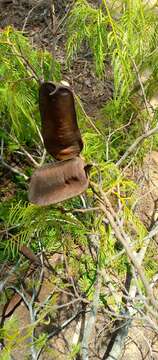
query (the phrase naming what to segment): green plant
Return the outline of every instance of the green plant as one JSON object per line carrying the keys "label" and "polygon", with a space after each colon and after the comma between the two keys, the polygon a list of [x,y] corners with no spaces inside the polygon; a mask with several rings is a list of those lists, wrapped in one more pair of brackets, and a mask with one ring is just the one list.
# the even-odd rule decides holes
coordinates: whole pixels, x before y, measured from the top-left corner
{"label": "green plant", "polygon": [[[112,133],[109,143],[109,154],[111,159],[116,161],[125,150],[128,145],[133,142],[135,138],[141,134],[149,117],[149,110],[141,104],[147,99],[149,103],[151,97],[157,89],[157,84],[154,79],[157,78],[157,52],[157,19],[156,12],[145,3],[139,0],[135,1],[129,0],[120,3],[113,1],[108,5],[106,1],[102,1],[99,7],[95,6],[84,0],[78,0],[70,13],[67,28],[67,60],[72,64],[83,45],[83,49],[86,43],[91,50],[94,60],[96,72],[98,76],[106,79],[106,61],[110,60],[113,76],[114,88],[113,99],[105,104],[103,104],[103,113],[105,120],[105,133],[108,138],[110,128]],[[140,76],[150,66],[150,76],[144,86],[146,95],[146,99],[140,99],[140,95],[139,90],[141,89]],[[151,127],[157,119],[157,112],[150,120]],[[151,143],[149,139],[148,145],[143,152],[147,151]],[[125,126],[130,122],[129,126]]]}
{"label": "green plant", "polygon": [[1,136],[5,137],[10,134],[9,141],[9,146],[10,150],[18,150],[20,146],[25,144],[30,147],[33,146],[38,146],[41,141],[38,129],[40,123],[39,121],[38,98],[38,84],[40,79],[60,81],[60,66],[58,62],[55,62],[54,73],[51,75],[51,66],[53,61],[49,52],[35,49],[32,48],[27,38],[20,32],[11,27],[9,27],[0,33],[0,42],[1,50],[0,59],[1,63],[0,72],[1,81],[0,88],[1,116],[0,125],[3,130]]}
{"label": "green plant", "polygon": [[[134,207],[137,196],[137,185],[126,175],[124,167],[120,169],[117,162],[126,150],[143,131],[148,122],[149,111],[146,104],[155,89],[155,85],[157,52],[155,46],[157,39],[157,16],[141,1],[123,0],[119,9],[114,2],[109,6],[105,0],[97,7],[84,0],[78,0],[74,5],[69,15],[67,25],[67,64],[72,66],[80,50],[84,53],[85,46],[91,50],[98,79],[106,79],[106,59],[111,64],[114,86],[113,98],[102,109],[102,120],[95,121],[86,115],[80,100],[76,95],[76,104],[78,119],[84,142],[83,155],[86,161],[92,165],[89,188],[84,196],[75,198],[55,206],[41,207],[30,204],[27,199],[27,180],[19,174],[12,176],[16,189],[10,199],[5,199],[0,209],[1,228],[0,259],[3,264],[7,263],[14,271],[16,286],[3,284],[7,294],[14,289],[22,297],[32,317],[25,337],[21,337],[18,321],[14,317],[4,324],[0,334],[6,345],[2,351],[3,358],[9,360],[13,350],[21,345],[31,336],[31,346],[28,346],[28,354],[40,351],[54,351],[53,356],[58,356],[55,350],[49,349],[50,333],[57,335],[64,331],[65,321],[61,323],[62,314],[61,309],[65,307],[67,313],[74,314],[78,309],[78,317],[83,313],[86,317],[91,311],[95,317],[97,305],[100,312],[108,309],[107,317],[110,325],[116,316],[126,312],[124,294],[128,295],[128,289],[124,289],[126,276],[132,273],[132,265],[117,237],[117,229],[130,245],[131,252],[138,255],[148,231],[135,212]],[[0,71],[1,81],[0,90],[1,136],[2,140],[1,147],[5,152],[4,156],[9,163],[18,156],[19,168],[29,175],[32,171],[28,159],[36,166],[41,163],[41,140],[39,128],[38,87],[41,79],[59,81],[61,76],[59,63],[53,59],[50,53],[32,48],[27,39],[22,33],[10,27],[0,33],[1,59]],[[21,276],[30,266],[30,259],[23,258],[20,251],[22,245],[28,246],[34,254],[40,255],[41,263],[35,264],[39,272],[28,279],[24,288]],[[42,283],[43,271],[45,264],[53,290],[41,305],[36,296]],[[144,272],[149,279],[156,273],[155,260],[149,261],[155,249],[154,245],[145,260],[146,268]],[[146,98],[140,99],[139,91],[141,87],[140,74],[151,64],[151,76],[144,85]],[[75,358],[78,353],[82,351],[82,343],[71,344],[68,359]],[[137,295],[134,300],[129,299],[134,307],[145,313],[145,306]],[[147,138],[139,150],[142,158],[147,151],[152,140]],[[149,128],[157,124],[157,110],[149,121]],[[136,283],[144,298],[146,289],[142,285],[139,278]],[[106,215],[106,211],[111,214],[114,226]],[[52,60],[56,72],[51,76]],[[24,161],[20,158],[19,150],[23,151]],[[46,262],[47,258],[52,257],[52,265]],[[49,318],[53,329],[49,329]],[[154,140],[157,145],[157,137],[155,133]],[[146,41],[146,31],[150,34]],[[147,305],[151,305],[146,296]],[[14,329],[10,337],[10,328]],[[127,160],[133,161],[130,155]],[[109,201],[106,205],[106,196]],[[39,329],[42,324],[41,334]],[[5,298],[1,298],[2,304]]]}

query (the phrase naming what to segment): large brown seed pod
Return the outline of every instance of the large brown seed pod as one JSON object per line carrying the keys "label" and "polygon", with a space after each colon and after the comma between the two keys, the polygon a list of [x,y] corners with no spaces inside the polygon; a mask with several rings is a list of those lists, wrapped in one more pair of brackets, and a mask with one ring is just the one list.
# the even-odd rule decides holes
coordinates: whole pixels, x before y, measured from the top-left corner
{"label": "large brown seed pod", "polygon": [[79,155],[83,147],[83,143],[81,137],[80,131],[78,127],[75,108],[74,99],[72,91],[68,86],[61,85],[56,87],[52,82],[45,82],[40,86],[39,97],[39,105],[42,123],[42,135],[44,143],[46,149],[55,159],[60,160],[64,160],[71,159]]}
{"label": "large brown seed pod", "polygon": [[86,165],[82,159],[78,157],[69,160],[56,163],[44,166],[36,170],[32,176],[31,181],[29,187],[29,201],[35,204],[41,205],[45,205],[54,204],[60,202],[78,195],[84,192],[88,187],[89,182],[86,173]]}

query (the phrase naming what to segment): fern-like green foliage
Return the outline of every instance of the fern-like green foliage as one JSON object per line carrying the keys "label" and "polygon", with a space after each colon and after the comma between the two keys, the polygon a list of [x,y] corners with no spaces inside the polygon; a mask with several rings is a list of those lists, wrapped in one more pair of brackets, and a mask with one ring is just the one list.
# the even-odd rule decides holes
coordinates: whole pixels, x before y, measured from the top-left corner
{"label": "fern-like green foliage", "polygon": [[104,0],[98,9],[85,0],[77,0],[69,16],[68,26],[67,55],[68,60],[72,59],[79,51],[82,44],[86,41],[91,50],[95,60],[96,71],[97,75],[102,76],[105,72],[105,59],[111,59],[113,69],[114,85],[114,99],[113,106],[117,110],[124,107],[127,101],[128,104],[130,94],[137,78],[137,75],[134,69],[133,61],[136,63],[140,71],[150,63],[156,72],[157,56],[157,33],[158,21],[156,13],[149,8],[148,4],[141,0],[128,0],[121,1],[120,8],[118,8],[118,2],[114,1],[110,5]]}
{"label": "fern-like green foliage", "polygon": [[52,66],[52,57],[50,52],[33,49],[28,39],[20,32],[9,27],[0,33],[0,45],[1,49],[0,56],[0,124],[1,128],[13,136],[22,144],[35,144],[40,141],[37,129],[39,122],[38,95],[38,79],[53,80],[59,81],[60,77],[60,67],[59,63],[55,62],[55,72],[50,74]]}
{"label": "fern-like green foliage", "polygon": [[104,71],[104,63],[105,57],[107,50],[107,30],[106,32],[107,23],[106,18],[100,9],[96,9],[89,5],[87,1],[79,0],[75,2],[75,6],[72,10],[69,17],[67,25],[68,32],[67,51],[67,57],[68,63],[70,63],[79,50],[83,42],[86,41],[88,45],[91,49],[95,60],[96,71],[98,76],[103,75]]}
{"label": "fern-like green foliage", "polygon": [[12,351],[15,347],[16,342],[19,336],[19,332],[18,321],[16,318],[17,317],[12,317],[12,318],[8,320],[0,331],[0,338],[1,340],[5,338],[6,342],[6,346],[0,353],[0,360],[10,360],[11,358],[11,353]]}
{"label": "fern-like green foliage", "polygon": [[118,20],[114,20],[105,1],[103,1],[109,20],[111,26],[111,30],[108,35],[108,45],[111,55],[114,72],[115,96],[115,102],[119,108],[122,101],[126,102],[135,83],[137,76],[133,62],[137,64],[139,71],[145,65],[148,54],[150,54],[154,45],[156,33],[157,25],[157,17],[153,10],[150,10],[147,4],[145,5],[143,1],[139,0],[134,1],[130,0],[128,1],[123,1],[122,7],[123,11],[120,15]]}
{"label": "fern-like green foliage", "polygon": [[[67,59],[72,64],[81,50],[86,47],[91,50],[94,60],[96,74],[102,78],[106,77],[106,60],[110,61],[112,69],[114,88],[113,98],[105,104],[103,104],[102,113],[105,119],[103,132],[106,145],[106,150],[104,146],[104,159],[113,161],[118,159],[125,151],[128,146],[144,131],[145,125],[149,119],[149,115],[146,108],[143,104],[144,100],[139,91],[141,87],[140,82],[140,76],[146,69],[150,69],[150,76],[144,86],[147,101],[149,101],[152,95],[157,89],[157,65],[158,53],[157,48],[158,34],[157,30],[158,26],[158,19],[153,7],[151,9],[148,3],[141,0],[126,0],[119,2],[113,1],[109,3],[103,0],[100,6],[96,4],[94,5],[85,0],[78,0],[70,13],[67,26]],[[148,139],[141,148],[138,158],[142,158],[151,145],[151,139]],[[157,121],[157,113],[156,110],[150,124],[154,126]],[[122,127],[130,121],[130,126],[126,128]],[[157,136],[155,136],[155,147],[157,143]],[[96,132],[95,136],[99,142]],[[112,134],[109,139],[110,132]]]}

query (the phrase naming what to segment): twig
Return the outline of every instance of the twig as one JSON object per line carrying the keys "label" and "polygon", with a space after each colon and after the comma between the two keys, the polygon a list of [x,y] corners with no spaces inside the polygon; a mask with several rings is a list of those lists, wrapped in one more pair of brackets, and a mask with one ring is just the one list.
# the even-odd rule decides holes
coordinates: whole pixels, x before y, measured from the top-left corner
{"label": "twig", "polygon": [[143,140],[153,135],[158,132],[158,125],[152,129],[149,130],[138,137],[135,141],[127,150],[121,158],[117,161],[116,165],[119,166],[120,166],[125,159],[132,153]]}
{"label": "twig", "polygon": [[73,4],[69,5],[69,9],[67,10],[65,14],[58,22],[58,24],[55,17],[54,19],[55,13],[54,5],[52,0],[50,0],[50,12],[52,24],[52,26],[53,28],[55,23],[55,33],[57,36],[57,32],[66,19],[68,17],[72,7],[73,7]]}
{"label": "twig", "polygon": [[[110,342],[103,358],[107,360],[120,359],[121,354],[124,346],[125,341],[128,335],[129,329],[131,326],[132,322],[132,318],[134,314],[137,310],[137,307],[135,310],[131,304],[135,298],[137,291],[139,288],[135,272],[133,267],[133,269],[135,276],[135,284],[131,284],[130,288],[129,289],[129,301],[125,303],[126,307],[125,313],[126,315],[130,315],[130,317],[129,321],[124,322],[122,327],[116,331],[116,328],[114,334],[110,341]],[[153,228],[149,235],[143,239],[143,246],[140,251],[136,254],[136,258],[139,266],[141,266],[143,260],[148,247],[151,239],[158,231],[158,226],[157,226]],[[148,305],[144,303],[144,306],[148,309]],[[151,312],[151,309],[148,310]]]}
{"label": "twig", "polygon": [[25,175],[25,174],[9,165],[3,160],[3,153],[4,141],[2,137],[1,142],[1,149],[0,160],[2,165],[14,173],[20,176],[25,177],[23,178],[27,181],[29,178],[29,177]]}
{"label": "twig", "polygon": [[46,149],[44,149],[43,152],[40,163],[41,164],[37,165],[41,167],[43,164],[45,160],[46,156]]}
{"label": "twig", "polygon": [[[25,65],[27,69],[28,67],[32,76],[37,82],[39,84],[41,84],[43,81],[43,79],[39,78],[35,70],[28,60],[25,57],[22,53],[21,48],[20,50],[20,54],[16,49],[16,48],[11,42],[7,41],[6,44],[12,48],[11,51],[12,49],[11,55],[13,55],[17,56],[18,59],[23,66]],[[22,62],[19,60],[22,59]]]}
{"label": "twig", "polygon": [[80,213],[85,213],[89,212],[98,211],[100,210],[100,207],[92,207],[90,208],[80,208],[76,209],[68,210],[65,212]]}
{"label": "twig", "polygon": [[118,332],[111,350],[108,356],[106,356],[106,352],[103,358],[103,360],[116,360],[120,359],[120,355],[122,351],[122,349],[124,345],[124,340],[127,336],[129,327],[129,324],[131,324],[131,320],[129,320],[124,323],[122,327],[120,327]]}
{"label": "twig", "polygon": [[36,317],[35,314],[34,305],[35,301],[38,297],[43,281],[44,275],[44,266],[43,253],[41,253],[41,266],[39,279],[37,285],[34,287],[32,297],[30,303],[30,308],[32,313],[32,310],[34,314],[34,318]]}
{"label": "twig", "polygon": [[8,286],[8,289],[11,289],[15,291],[22,299],[25,305],[29,311],[31,324],[32,325],[31,332],[31,344],[30,348],[31,350],[32,360],[37,360],[38,358],[38,351],[36,350],[35,341],[36,338],[35,333],[35,326],[34,326],[36,319],[37,311],[35,301],[38,295],[42,284],[44,272],[44,268],[42,264],[42,267],[40,273],[38,285],[35,287],[34,287],[31,299],[27,298],[24,292],[24,291],[19,290],[17,287],[13,286]]}
{"label": "twig", "polygon": [[[7,133],[10,138],[17,143],[23,152],[27,157],[33,164],[36,168],[37,166],[37,168],[41,166],[44,160],[45,153],[45,149],[44,149],[41,162],[39,164],[32,156],[24,147],[24,146],[21,145],[17,139],[17,138],[12,135],[8,133]],[[37,128],[39,131],[38,127]]]}
{"label": "twig", "polygon": [[[106,359],[106,360],[119,359],[123,350],[125,341],[128,335],[129,330],[132,324],[132,320],[133,316],[137,311],[137,307],[136,310],[131,303],[132,302],[133,304],[134,299],[135,299],[138,287],[138,283],[136,277],[136,273],[135,276],[135,284],[131,283],[129,290],[129,301],[126,301],[126,305],[125,314],[129,315],[130,317],[128,322],[124,322],[123,327],[117,330],[115,336],[115,332],[114,335],[114,340],[113,337],[110,341],[112,344],[110,348],[110,354],[107,350],[104,357],[103,360]],[[143,247],[143,252],[141,252],[142,248],[140,251],[137,255],[137,258],[140,266],[142,262],[146,252],[150,240],[148,238],[148,243],[147,240]],[[108,356],[105,355],[109,354],[108,355]]]}
{"label": "twig", "polygon": [[88,303],[90,302],[82,297],[80,297],[73,299],[73,300],[63,304],[59,305],[56,306],[57,309],[61,309],[66,307],[70,307],[69,306],[74,304],[79,301],[86,304],[90,304]]}
{"label": "twig", "polygon": [[36,339],[35,332],[35,328],[34,324],[36,320],[37,311],[35,302],[38,297],[43,282],[44,274],[44,262],[42,250],[41,243],[39,240],[39,244],[41,252],[41,268],[40,273],[39,280],[37,284],[33,289],[33,291],[31,299],[29,303],[28,302],[28,307],[30,315],[31,325],[32,325],[31,342],[31,350],[32,358],[33,360],[37,360],[38,358],[38,350],[36,350],[35,339]]}
{"label": "twig", "polygon": [[72,5],[70,5],[68,10],[61,20],[58,21],[58,17],[56,17],[55,12],[54,0],[49,0],[50,10],[51,28],[50,28],[48,24],[48,27],[50,31],[50,35],[51,35],[51,33],[52,31],[53,39],[50,37],[51,50],[52,56],[52,62],[50,72],[51,76],[53,74],[55,70],[54,65],[55,65],[54,61],[56,58],[55,54],[56,52],[56,46],[58,41],[62,35],[58,35],[58,32],[61,26],[64,22],[68,16]]}
{"label": "twig", "polygon": [[138,81],[139,81],[143,96],[144,100],[144,103],[148,114],[151,119],[151,115],[149,111],[148,104],[144,88],[143,83],[142,83],[140,75],[136,64],[133,58],[132,57],[132,62],[134,66],[138,79]]}
{"label": "twig", "polygon": [[41,142],[44,148],[44,142],[43,138],[41,134],[41,132],[37,124],[35,124],[38,134],[40,138]]}
{"label": "twig", "polygon": [[45,308],[45,307],[49,302],[52,298],[54,294],[56,291],[57,290],[58,290],[56,286],[55,287],[53,290],[47,297],[42,304],[40,303],[38,307],[35,309],[34,308],[35,317],[37,317],[37,316],[41,310]]}
{"label": "twig", "polygon": [[92,303],[90,312],[86,321],[86,322],[83,334],[82,347],[82,359],[84,360],[88,360],[89,358],[89,340],[91,336],[92,331],[96,320],[97,312],[99,304],[99,300],[101,287],[101,275],[98,270],[98,272],[95,286],[95,290]]}
{"label": "twig", "polygon": [[23,177],[24,177],[25,180],[28,180],[28,176],[25,175],[25,174],[18,170],[12,167],[6,163],[3,159],[3,146],[4,142],[2,138],[1,141],[1,151],[0,160],[2,165],[14,173]]}
{"label": "twig", "polygon": [[52,44],[51,46],[52,60],[50,74],[53,74],[55,71],[55,64],[54,62],[55,58],[55,54],[57,38],[57,28],[56,23],[55,10],[54,1],[52,0],[50,0],[50,10],[51,24],[52,30],[53,40],[49,42]]}
{"label": "twig", "polygon": [[32,163],[33,163],[35,167],[39,167],[41,165],[37,163],[35,159],[34,161],[34,159],[30,153],[25,149],[24,148],[21,144],[20,146],[24,153]]}
{"label": "twig", "polygon": [[76,94],[74,94],[75,98],[79,105],[86,119],[90,124],[93,128],[97,134],[105,138],[105,137],[95,125],[91,119],[86,113],[84,109],[80,99],[79,98]]}
{"label": "twig", "polygon": [[[79,311],[72,316],[72,317],[67,320],[61,325],[56,329],[49,334],[48,333],[47,340],[49,340],[53,337],[57,335],[68,326],[70,326],[68,325],[72,323],[71,322],[75,320],[78,316],[84,312],[86,311],[83,310],[79,310]],[[37,360],[39,359],[41,354],[44,349],[45,345],[39,350],[37,357]]]}
{"label": "twig", "polygon": [[14,168],[9,165],[0,157],[1,164],[8,169],[14,173],[20,176],[25,177],[23,178],[27,181],[29,178],[29,177],[25,175],[25,174],[18,170]]}
{"label": "twig", "polygon": [[106,159],[108,162],[109,158],[109,142],[111,137],[116,133],[124,129],[130,125],[133,117],[134,113],[132,113],[129,120],[127,124],[123,125],[121,125],[121,126],[110,133],[109,134],[107,138],[106,147]]}
{"label": "twig", "polygon": [[24,293],[17,288],[16,286],[10,285],[6,288],[9,289],[11,289],[15,291],[22,299],[24,303],[27,308],[28,310],[29,308],[29,301],[26,297]]}
{"label": "twig", "polygon": [[80,315],[83,311],[84,310],[81,310],[76,313],[70,318],[63,323],[59,328],[55,330],[51,333],[48,335],[47,339],[51,339],[52,337],[56,335],[60,332],[65,328]]}
{"label": "twig", "polygon": [[12,275],[13,273],[14,275],[14,271],[15,273],[17,269],[20,261],[20,258],[16,265],[12,267],[12,269],[8,272],[10,273],[7,273],[5,278],[4,279],[0,281],[0,293],[3,291],[6,284],[8,280]]}
{"label": "twig", "polygon": [[38,4],[37,4],[30,9],[26,17],[25,16],[25,20],[22,28],[22,32],[26,31],[25,30],[26,25],[29,18],[31,14],[41,3],[39,0]]}
{"label": "twig", "polygon": [[[115,221],[114,217],[115,213],[113,209],[111,214],[110,209],[111,211],[112,207],[103,190],[99,189],[101,197],[98,194],[98,199],[100,203],[100,206],[103,211],[108,219],[111,226],[114,231],[116,237],[120,242],[123,246],[131,262],[134,266],[138,273],[144,286],[146,294],[148,298],[148,300],[157,311],[158,311],[158,304],[154,297],[153,292],[148,282],[143,269],[139,263],[135,254],[132,250],[132,243],[131,243],[129,238],[125,233],[120,225],[120,224],[117,218],[116,220],[118,221]],[[96,184],[92,183],[91,183],[93,187],[94,184],[96,188]]]}
{"label": "twig", "polygon": [[158,304],[153,295],[153,292],[149,284],[142,268],[137,260],[137,258],[132,251],[130,244],[124,239],[117,226],[112,216],[108,210],[107,210],[106,206],[101,203],[100,205],[102,209],[106,215],[114,231],[117,238],[121,243],[124,247],[127,254],[132,263],[136,269],[141,279],[145,289],[147,295],[149,299],[149,300],[153,306],[158,312]]}

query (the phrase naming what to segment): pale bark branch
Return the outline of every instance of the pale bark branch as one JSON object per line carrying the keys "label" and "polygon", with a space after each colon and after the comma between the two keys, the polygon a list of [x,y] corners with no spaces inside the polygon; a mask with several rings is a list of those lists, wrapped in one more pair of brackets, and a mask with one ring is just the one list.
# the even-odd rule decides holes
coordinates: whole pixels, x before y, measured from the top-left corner
{"label": "pale bark branch", "polygon": [[82,359],[84,360],[88,360],[89,358],[89,342],[96,320],[97,312],[99,304],[100,291],[101,287],[101,274],[98,272],[97,278],[95,286],[95,290],[93,298],[93,300],[90,311],[87,317],[83,334],[83,338],[81,346],[82,352]]}
{"label": "pale bark branch", "polygon": [[124,160],[126,160],[129,155],[133,152],[134,152],[137,147],[138,146],[140,145],[142,141],[158,132],[158,125],[152,129],[149,130],[138,137],[135,141],[126,151],[121,158],[117,161],[116,165],[119,166],[121,165]]}
{"label": "pale bark branch", "polygon": [[[152,289],[146,277],[143,269],[139,262],[135,253],[132,248],[132,243],[129,238],[125,233],[113,209],[110,202],[107,197],[103,190],[99,188],[100,195],[98,194],[97,196],[102,210],[106,216],[114,232],[116,237],[123,246],[129,258],[129,259],[135,268],[136,272],[137,271],[144,286],[145,291],[147,296],[147,300],[155,309],[158,313],[158,302],[155,300]],[[91,182],[92,188],[94,185],[94,190],[96,193],[95,188],[98,190],[98,188],[95,184]],[[157,312],[155,315],[158,316]]]}

